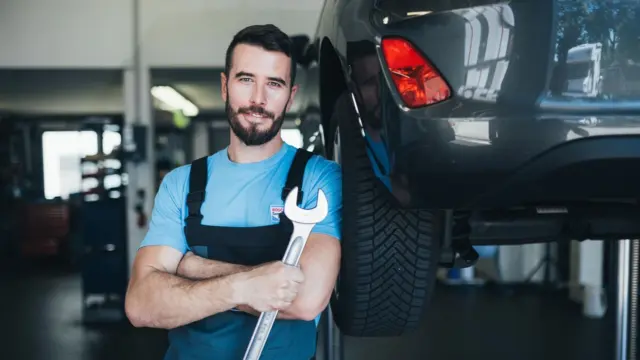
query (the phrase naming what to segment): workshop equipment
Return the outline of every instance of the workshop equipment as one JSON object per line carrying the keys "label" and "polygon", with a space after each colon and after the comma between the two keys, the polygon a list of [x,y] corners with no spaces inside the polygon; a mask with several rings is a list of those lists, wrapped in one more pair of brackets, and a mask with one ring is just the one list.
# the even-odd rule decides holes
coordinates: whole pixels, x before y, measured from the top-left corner
{"label": "workshop equipment", "polygon": [[127,225],[126,198],[85,202],[81,205],[80,222],[83,252],[80,266],[82,294],[82,320],[84,324],[99,323],[112,323],[126,320],[125,307],[124,305],[128,279]]}
{"label": "workshop equipment", "polygon": [[70,211],[67,203],[55,201],[39,201],[24,204],[18,212],[21,214],[19,223],[20,235],[20,254],[26,258],[34,258],[57,257],[63,258],[67,255],[66,251],[70,235]]}
{"label": "workshop equipment", "polygon": [[[297,206],[298,188],[294,187],[286,198],[284,206],[284,214],[290,219],[293,224],[293,230],[289,244],[282,260],[286,265],[297,266],[307,240],[314,226],[325,218],[328,213],[328,203],[325,195],[322,189],[318,191],[317,203],[315,208],[308,210],[302,209]],[[262,352],[277,316],[278,310],[274,311],[261,313],[244,356],[244,360],[258,360]]]}

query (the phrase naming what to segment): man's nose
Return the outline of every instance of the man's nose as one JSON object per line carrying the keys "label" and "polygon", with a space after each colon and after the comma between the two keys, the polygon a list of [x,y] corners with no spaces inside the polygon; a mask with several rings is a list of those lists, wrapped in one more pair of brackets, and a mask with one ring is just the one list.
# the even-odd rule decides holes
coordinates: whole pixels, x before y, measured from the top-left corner
{"label": "man's nose", "polygon": [[263,88],[260,84],[256,84],[253,89],[252,95],[251,102],[256,105],[263,106],[265,105],[266,99],[265,93]]}

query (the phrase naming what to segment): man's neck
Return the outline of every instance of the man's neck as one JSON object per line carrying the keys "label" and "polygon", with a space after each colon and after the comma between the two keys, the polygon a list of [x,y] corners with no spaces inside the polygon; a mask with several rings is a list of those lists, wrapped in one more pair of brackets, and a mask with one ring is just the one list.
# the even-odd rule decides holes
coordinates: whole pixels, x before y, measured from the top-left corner
{"label": "man's neck", "polygon": [[237,163],[253,163],[263,161],[273,156],[282,148],[283,142],[282,138],[279,135],[267,143],[259,146],[247,146],[235,136],[231,135],[230,144],[228,148],[228,156],[231,161]]}

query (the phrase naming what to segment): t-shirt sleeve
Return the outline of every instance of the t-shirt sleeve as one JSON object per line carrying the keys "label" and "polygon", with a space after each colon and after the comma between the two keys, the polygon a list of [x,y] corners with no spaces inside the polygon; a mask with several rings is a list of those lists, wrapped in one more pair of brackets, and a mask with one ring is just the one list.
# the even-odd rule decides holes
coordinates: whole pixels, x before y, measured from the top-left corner
{"label": "t-shirt sleeve", "polygon": [[342,212],[342,190],[341,169],[337,163],[326,160],[321,160],[321,166],[316,165],[321,171],[314,171],[313,182],[312,180],[310,188],[305,195],[306,201],[304,206],[307,210],[313,208],[317,205],[318,190],[322,190],[327,198],[329,210],[328,214],[324,220],[314,226],[311,233],[323,233],[334,237],[341,240]]}
{"label": "t-shirt sleeve", "polygon": [[146,246],[159,245],[169,246],[176,249],[184,254],[189,249],[186,240],[183,229],[183,215],[182,211],[184,200],[184,186],[186,179],[185,175],[189,173],[182,168],[177,168],[168,173],[163,179],[156,195],[155,199],[148,231],[139,248]]}

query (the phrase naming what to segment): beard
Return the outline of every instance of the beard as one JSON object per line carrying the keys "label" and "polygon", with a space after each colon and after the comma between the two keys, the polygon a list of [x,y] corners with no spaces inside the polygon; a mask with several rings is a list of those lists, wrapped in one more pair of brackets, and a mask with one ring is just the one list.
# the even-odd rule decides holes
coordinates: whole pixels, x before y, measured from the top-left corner
{"label": "beard", "polygon": [[[285,111],[284,109],[278,117],[272,112],[267,111],[263,108],[258,106],[241,107],[236,110],[231,109],[228,97],[225,106],[228,122],[234,134],[247,146],[257,146],[262,145],[272,140],[279,133],[285,117]],[[257,124],[250,123],[246,128],[240,123],[239,116],[242,115],[247,115],[252,113],[262,115],[272,120],[271,126],[265,130],[260,130]]]}

